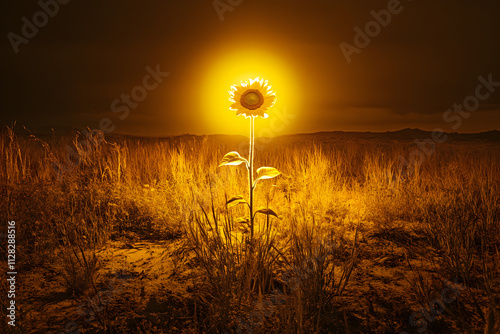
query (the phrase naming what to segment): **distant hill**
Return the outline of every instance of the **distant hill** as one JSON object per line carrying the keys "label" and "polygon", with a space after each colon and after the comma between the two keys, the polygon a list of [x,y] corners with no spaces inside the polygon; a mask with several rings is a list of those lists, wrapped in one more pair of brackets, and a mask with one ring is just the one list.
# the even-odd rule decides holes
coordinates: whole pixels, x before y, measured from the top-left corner
{"label": "distant hill", "polygon": [[[302,133],[280,136],[273,138],[273,142],[297,141],[310,140],[314,141],[345,140],[369,140],[410,141],[428,139],[432,139],[432,131],[427,131],[416,128],[407,128],[396,131],[376,132],[367,131],[365,132],[331,131],[326,131],[311,133]],[[161,139],[178,141],[189,140],[201,140],[205,138],[216,141],[233,142],[240,142],[248,137],[237,135],[225,135],[221,134],[209,135],[202,135],[186,134],[175,136],[149,137],[115,133],[105,136],[108,138],[131,138],[154,139]],[[445,133],[448,137],[446,142],[455,141],[475,141],[500,142],[500,130],[493,130],[479,133],[457,133],[459,132]],[[27,130],[17,124],[15,132],[20,135],[32,134],[44,136],[47,135],[73,135],[80,131],[78,128],[58,126],[52,127],[42,127],[32,130]]]}
{"label": "distant hill", "polygon": [[[307,139],[320,141],[327,140],[351,140],[355,139],[366,140],[373,140],[377,139],[381,140],[400,141],[414,141],[415,139],[422,140],[432,138],[432,131],[426,131],[418,129],[413,129],[407,128],[402,130],[382,132],[351,132],[337,131],[297,134],[281,136],[274,139],[289,140]],[[446,142],[453,141],[481,141],[500,142],[500,131],[496,130],[478,133],[445,133],[448,137]]]}

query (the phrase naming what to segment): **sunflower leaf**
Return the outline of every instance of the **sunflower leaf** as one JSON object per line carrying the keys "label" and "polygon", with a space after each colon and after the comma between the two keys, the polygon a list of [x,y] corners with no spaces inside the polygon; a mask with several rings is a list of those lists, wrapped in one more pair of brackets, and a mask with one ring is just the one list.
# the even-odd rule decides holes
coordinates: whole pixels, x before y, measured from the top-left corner
{"label": "sunflower leaf", "polygon": [[223,157],[222,162],[218,167],[219,167],[227,165],[239,165],[242,163],[246,163],[247,167],[248,166],[248,162],[245,158],[241,157],[239,153],[235,151],[233,151],[228,153]]}
{"label": "sunflower leaf", "polygon": [[226,206],[227,204],[228,208],[230,208],[239,204],[246,204],[248,205],[247,201],[240,195],[239,195],[230,199],[226,202]]}
{"label": "sunflower leaf", "polygon": [[270,179],[278,176],[281,174],[276,168],[270,167],[262,167],[258,169],[257,170],[258,177],[255,181],[254,186],[259,180]]}
{"label": "sunflower leaf", "polygon": [[248,227],[244,225],[240,225],[238,228],[242,234],[248,234],[249,232],[249,231]]}
{"label": "sunflower leaf", "polygon": [[268,208],[264,208],[260,209],[256,211],[255,210],[254,217],[257,213],[261,213],[263,214],[275,216],[277,218],[279,218],[277,214],[272,210]]}
{"label": "sunflower leaf", "polygon": [[248,226],[249,220],[250,220],[248,216],[241,216],[243,217],[236,218],[234,221],[234,223],[243,224],[247,224]]}

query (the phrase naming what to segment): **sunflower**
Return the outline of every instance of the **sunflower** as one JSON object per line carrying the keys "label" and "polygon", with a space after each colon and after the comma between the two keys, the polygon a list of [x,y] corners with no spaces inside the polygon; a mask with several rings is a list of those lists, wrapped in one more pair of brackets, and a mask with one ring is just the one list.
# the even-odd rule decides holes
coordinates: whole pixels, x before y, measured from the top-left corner
{"label": "sunflower", "polygon": [[254,117],[260,116],[267,119],[268,115],[265,112],[275,104],[276,98],[275,94],[271,89],[271,87],[266,79],[266,81],[258,77],[244,82],[239,85],[233,85],[228,93],[232,96],[228,99],[232,104],[229,110],[237,111],[236,115],[243,115],[247,117],[253,116]]}

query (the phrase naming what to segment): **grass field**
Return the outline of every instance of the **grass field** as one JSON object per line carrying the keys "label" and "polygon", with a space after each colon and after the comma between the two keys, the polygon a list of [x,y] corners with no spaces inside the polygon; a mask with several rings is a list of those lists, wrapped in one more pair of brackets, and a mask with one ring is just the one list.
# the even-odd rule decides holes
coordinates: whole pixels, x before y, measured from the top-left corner
{"label": "grass field", "polygon": [[[105,137],[96,132],[68,136],[48,135],[42,136],[16,135],[10,127],[2,129],[0,165],[3,222],[16,221],[16,263],[20,279],[16,291],[18,306],[17,333],[96,333],[426,333],[500,333],[500,145],[498,141],[449,141],[437,145],[432,153],[424,156],[422,163],[401,168],[401,158],[407,159],[416,147],[412,140],[354,137],[335,138],[324,134],[282,137],[257,144],[255,166],[273,166],[282,173],[277,178],[260,181],[255,192],[256,207],[273,210],[279,218],[263,213],[256,215],[255,236],[250,242],[247,223],[236,220],[247,212],[244,205],[227,206],[226,202],[235,195],[248,196],[247,173],[243,166],[218,166],[225,153],[236,150],[247,156],[247,138],[230,136],[184,136],[168,138]],[[6,246],[1,247],[2,268],[6,268]],[[2,279],[1,295],[7,295],[6,279]],[[3,310],[7,299],[1,298]]]}

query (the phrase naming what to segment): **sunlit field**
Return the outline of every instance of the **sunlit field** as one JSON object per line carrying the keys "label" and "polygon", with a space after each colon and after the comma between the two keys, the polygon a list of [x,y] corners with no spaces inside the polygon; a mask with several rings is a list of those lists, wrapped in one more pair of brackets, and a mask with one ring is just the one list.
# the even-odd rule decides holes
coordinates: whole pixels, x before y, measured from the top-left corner
{"label": "sunlit field", "polygon": [[[401,165],[417,147],[410,133],[402,132],[400,138],[327,134],[296,135],[256,141],[255,166],[274,166],[282,175],[258,183],[255,192],[255,234],[251,243],[248,221],[238,219],[249,210],[230,198],[248,195],[247,171],[243,165],[218,167],[226,153],[234,150],[247,157],[248,138],[241,136],[183,136],[166,138],[106,137],[97,131],[63,136],[17,134],[10,128],[3,128],[0,141],[1,215],[16,223],[18,318],[14,333],[188,333],[485,333],[500,331],[500,141],[496,140],[452,140],[436,145],[433,153],[423,155],[422,164]],[[1,247],[2,266],[6,267],[6,247]],[[2,278],[1,295],[7,295],[8,285]],[[6,298],[0,299],[2,309],[8,307]]]}

